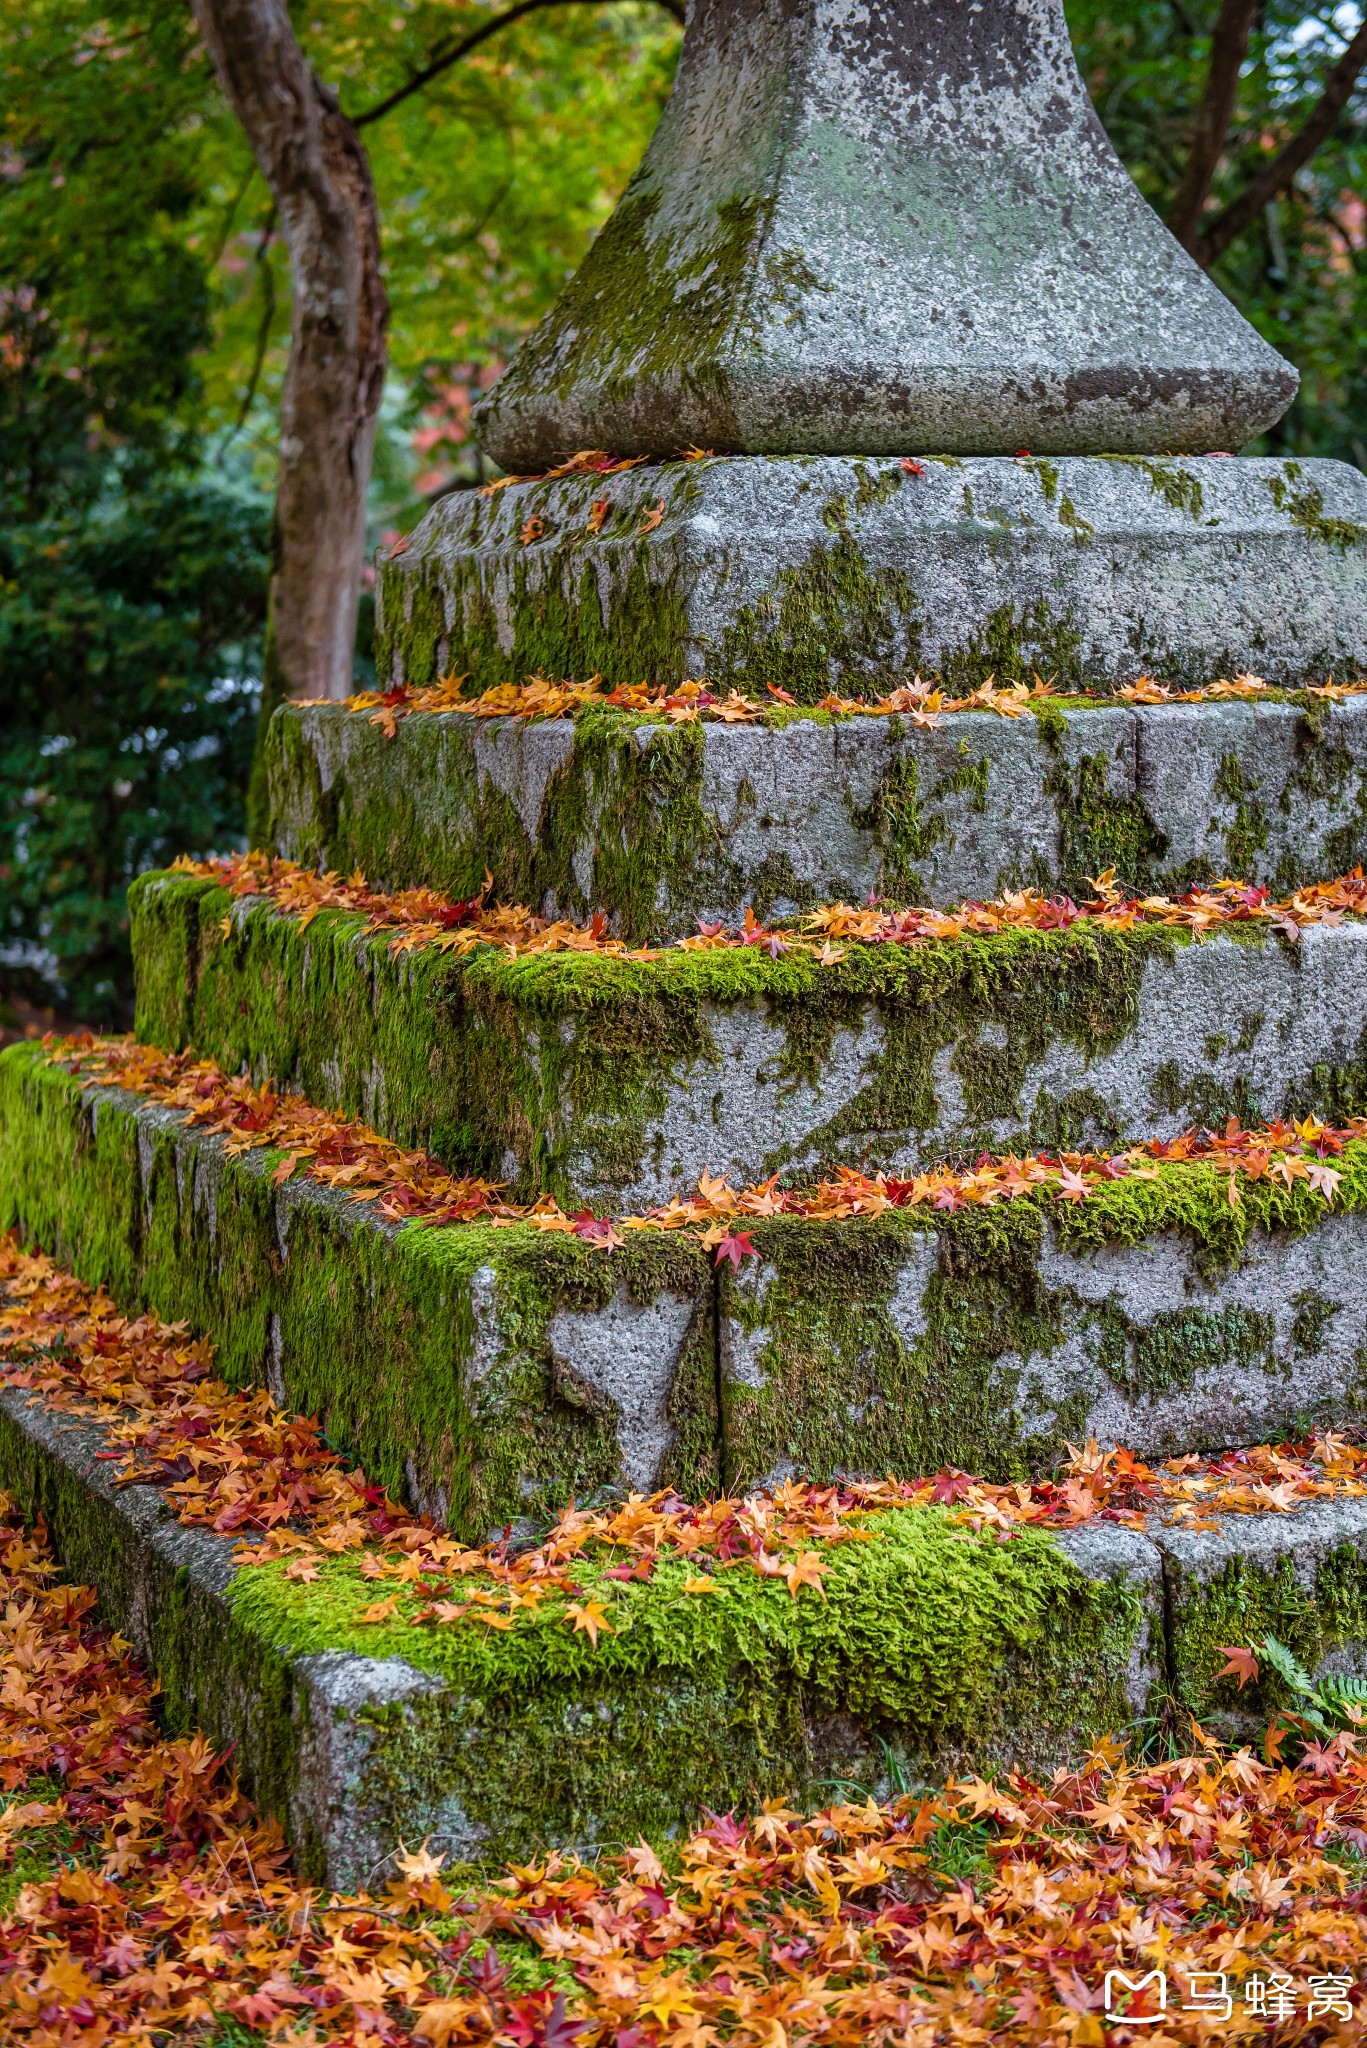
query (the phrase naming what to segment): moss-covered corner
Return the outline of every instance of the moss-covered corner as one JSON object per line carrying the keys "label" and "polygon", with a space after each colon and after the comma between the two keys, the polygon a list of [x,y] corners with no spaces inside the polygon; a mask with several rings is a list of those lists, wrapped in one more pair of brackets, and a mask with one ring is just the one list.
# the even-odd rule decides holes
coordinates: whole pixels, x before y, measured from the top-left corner
{"label": "moss-covered corner", "polygon": [[1238,1536],[1218,1541],[1225,1560],[1216,1568],[1195,1566],[1187,1557],[1167,1559],[1172,1697],[1200,1720],[1217,1728],[1226,1720],[1262,1723],[1272,1711],[1296,1704],[1287,1686],[1267,1664],[1256,1681],[1240,1689],[1236,1677],[1219,1675],[1228,1660],[1226,1647],[1252,1647],[1271,1635],[1283,1642],[1312,1673],[1324,1667],[1362,1669],[1367,1652],[1367,1535],[1360,1529],[1317,1545],[1313,1559],[1297,1555],[1290,1545],[1270,1558],[1253,1544],[1244,1555],[1234,1548]]}
{"label": "moss-covered corner", "polygon": [[393,887],[429,885],[462,900],[478,893],[489,873],[495,900],[555,905],[560,914],[580,917],[606,907],[623,937],[639,945],[690,928],[699,906],[739,895],[744,879],[727,855],[717,823],[702,805],[706,740],[700,725],[677,727],[605,709],[583,711],[573,722],[548,728],[511,721],[492,730],[460,718],[419,714],[400,720],[393,741],[386,741],[362,718],[286,705],[273,721],[269,741],[273,847],[308,865],[363,872],[376,884]]}
{"label": "moss-covered corner", "polygon": [[497,1635],[415,1624],[409,1598],[382,1633],[354,1619],[374,1593],[350,1563],[332,1564],[306,1589],[271,1567],[240,1573],[231,1593],[236,1621],[292,1657],[331,1647],[396,1656],[444,1680],[450,1691],[388,1719],[370,1785],[394,1815],[455,1813],[486,1854],[525,1853],[529,1844],[607,1842],[678,1834],[704,1809],[752,1808],[771,1797],[818,1801],[833,1772],[872,1785],[886,1780],[888,1752],[909,1768],[1056,1760],[1132,1719],[1126,1685],[1130,1658],[1145,1621],[1139,1594],[1124,1580],[1090,1580],[1050,1536],[1028,1531],[1005,1545],[953,1525],[940,1510],[909,1510],[869,1518],[866,1540],[820,1546],[824,1597],[763,1578],[747,1566],[716,1572],[714,1592],[686,1593],[695,1569],[686,1559],[662,1560],[645,1586],[607,1579],[607,1559],[575,1561],[576,1598],[602,1600],[609,1620],[596,1646],[568,1627],[561,1597]]}
{"label": "moss-covered corner", "polygon": [[460,1533],[476,1539],[514,1515],[546,1513],[622,1481],[626,1453],[620,1404],[557,1358],[553,1324],[570,1348],[578,1323],[611,1307],[674,1302],[678,1350],[664,1399],[668,1438],[657,1477],[694,1494],[716,1482],[718,1463],[712,1296],[705,1256],[694,1245],[666,1236],[639,1237],[607,1256],[574,1238],[517,1228],[385,1226],[364,1206],[304,1181],[274,1187],[272,1153],[226,1159],[217,1140],[189,1133],[176,1117],[114,1089],[82,1089],[29,1045],[0,1054],[0,1225],[14,1225],[90,1283],[104,1284],[126,1308],[145,1306],[213,1335],[218,1370],[236,1384],[267,1384],[297,1409],[322,1416],[329,1438],[393,1491],[439,1509]]}

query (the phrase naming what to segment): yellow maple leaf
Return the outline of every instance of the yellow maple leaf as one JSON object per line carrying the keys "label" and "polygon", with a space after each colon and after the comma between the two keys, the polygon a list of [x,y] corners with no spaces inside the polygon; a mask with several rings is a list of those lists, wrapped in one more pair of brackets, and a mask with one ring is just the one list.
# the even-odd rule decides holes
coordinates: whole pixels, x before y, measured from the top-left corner
{"label": "yellow maple leaf", "polygon": [[359,1623],[370,1624],[384,1622],[392,1618],[401,1603],[397,1595],[380,1602],[374,1603],[358,1613],[355,1620]]}
{"label": "yellow maple leaf", "polygon": [[567,1619],[571,1621],[574,1632],[588,1632],[592,1645],[596,1648],[599,1633],[611,1634],[616,1633],[606,1619],[607,1608],[599,1601],[591,1599],[583,1603],[570,1603],[567,1609]]}
{"label": "yellow maple leaf", "polygon": [[831,1568],[817,1553],[809,1550],[801,1553],[795,1561],[786,1567],[784,1575],[791,1598],[796,1598],[802,1585],[809,1585],[815,1588],[824,1600],[825,1596],[822,1580]]}

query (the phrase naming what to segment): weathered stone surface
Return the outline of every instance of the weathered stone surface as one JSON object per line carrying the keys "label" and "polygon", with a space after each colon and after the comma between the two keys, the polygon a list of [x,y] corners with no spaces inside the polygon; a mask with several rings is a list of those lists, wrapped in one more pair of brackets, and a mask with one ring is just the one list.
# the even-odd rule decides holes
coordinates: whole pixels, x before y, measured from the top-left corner
{"label": "weathered stone surface", "polygon": [[1213,1177],[1168,1190],[1147,1231],[1136,1231],[1131,1193],[1090,1199],[1080,1219],[999,1210],[991,1227],[951,1220],[935,1230],[909,1213],[828,1225],[774,1221],[747,1225],[759,1262],[719,1278],[726,1480],[733,1486],[804,1473],[823,1481],[841,1473],[918,1472],[949,1465],[1010,1475],[1041,1469],[1090,1437],[1152,1457],[1249,1445],[1358,1420],[1366,1403],[1367,1283],[1362,1271],[1367,1224],[1359,1214],[1327,1215],[1298,1229],[1255,1229],[1239,1251],[1220,1241],[1222,1192]]}
{"label": "weathered stone surface", "polygon": [[808,955],[665,952],[648,961],[456,959],[428,948],[398,954],[357,915],[324,911],[304,928],[263,899],[232,898],[210,883],[172,874],[141,878],[131,895],[140,1041],[176,1051],[193,1046],[232,1072],[246,1069],[441,1157],[456,1170],[497,1175],[526,1200],[550,1191],[566,1205],[642,1210],[694,1185],[704,1171],[744,1183],[837,1160],[902,1173],[959,1152],[1127,1144],[1238,1116],[1246,1123],[1316,1110],[1336,1121],[1367,1110],[1367,923],[1310,926],[1297,945],[1249,928],[1197,942],[1150,927],[1136,935],[1018,934],[925,949],[851,947],[827,967]]}
{"label": "weathered stone surface", "polygon": [[239,1383],[268,1385],[278,1400],[322,1417],[329,1436],[383,1482],[472,1539],[509,1519],[622,1483],[704,1491],[718,1473],[712,1286],[704,1253],[659,1236],[604,1257],[576,1241],[523,1230],[433,1231],[384,1223],[376,1206],[302,1178],[273,1185],[274,1154],[226,1155],[222,1139],[187,1127],[183,1115],[112,1087],[80,1087],[29,1045],[0,1056],[0,1225],[17,1225],[86,1281],[213,1336],[220,1370]]}
{"label": "weathered stone surface", "polygon": [[1109,867],[1137,890],[1179,889],[1227,874],[1283,888],[1346,871],[1367,855],[1367,697],[1327,705],[1322,700],[1074,710],[1049,721],[972,712],[945,715],[933,731],[898,720],[784,715],[776,727],[648,724],[609,713],[547,723],[416,714],[399,721],[394,741],[343,707],[282,707],[269,738],[275,850],[389,887],[428,883],[461,898],[476,893],[491,868],[497,897],[575,916],[603,907],[636,944],[685,934],[699,917],[739,922],[745,904],[780,919],[820,902],[885,899],[947,906],[1025,884],[1086,895],[1089,878]]}
{"label": "weathered stone surface", "polygon": [[1242,320],[1156,219],[1115,156],[1078,76],[1060,0],[988,0],[972,7],[931,0],[693,1],[675,88],[641,167],[582,267],[480,410],[476,431],[495,459],[510,469],[537,469],[578,447],[667,454],[688,443],[755,452],[886,452],[927,445],[965,452],[1233,449],[1280,417],[1296,391],[1296,374]]}
{"label": "weathered stone surface", "polygon": [[918,476],[895,461],[832,458],[705,460],[602,476],[517,483],[489,498],[461,490],[437,501],[402,554],[381,564],[377,661],[383,676],[423,683],[440,672],[471,673],[479,687],[532,672],[624,682],[693,676],[762,693],[770,682],[809,702],[898,682],[912,671],[941,676],[951,691],[1040,673],[1070,687],[1124,684],[1143,672],[1190,683],[1250,670],[1281,685],[1356,674],[1367,665],[1367,479],[1349,465],[1324,460],[926,459]]}

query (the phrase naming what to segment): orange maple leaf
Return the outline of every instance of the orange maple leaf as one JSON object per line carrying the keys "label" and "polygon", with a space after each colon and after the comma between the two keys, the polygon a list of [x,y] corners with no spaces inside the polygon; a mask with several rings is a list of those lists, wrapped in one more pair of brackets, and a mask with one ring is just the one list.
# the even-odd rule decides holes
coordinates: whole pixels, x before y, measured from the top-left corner
{"label": "orange maple leaf", "polygon": [[582,1603],[569,1603],[565,1616],[572,1624],[573,1632],[587,1632],[595,1649],[600,1633],[613,1634],[618,1633],[607,1621],[607,1609],[600,1601],[590,1599]]}
{"label": "orange maple leaf", "polygon": [[1216,1680],[1232,1675],[1237,1675],[1241,1692],[1248,1682],[1257,1682],[1260,1674],[1257,1658],[1253,1650],[1247,1647],[1217,1646],[1217,1652],[1228,1660],[1224,1666],[1213,1675]]}

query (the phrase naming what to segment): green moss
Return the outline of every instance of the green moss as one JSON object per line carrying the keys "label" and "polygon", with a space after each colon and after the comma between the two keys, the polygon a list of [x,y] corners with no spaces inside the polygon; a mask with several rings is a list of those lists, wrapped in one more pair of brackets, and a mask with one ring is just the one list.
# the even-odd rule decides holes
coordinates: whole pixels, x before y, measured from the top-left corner
{"label": "green moss", "polygon": [[926,864],[933,862],[938,849],[952,843],[944,810],[928,808],[935,805],[950,809],[953,797],[966,796],[970,813],[983,814],[987,805],[991,764],[985,755],[974,758],[966,741],[960,743],[961,761],[934,782],[922,803],[920,763],[914,751],[897,754],[880,782],[869,807],[857,809],[852,819],[857,830],[870,832],[879,862],[878,893],[900,901],[922,901],[931,893]]}
{"label": "green moss", "polygon": [[1267,489],[1277,509],[1285,511],[1291,522],[1315,540],[1342,553],[1367,541],[1367,526],[1343,519],[1325,517],[1322,491],[1310,485],[1297,489],[1304,476],[1302,465],[1294,460],[1282,464],[1283,476],[1265,479]]}
{"label": "green moss", "polygon": [[[594,561],[584,560],[590,502],[613,485],[574,481],[518,487],[517,502],[500,508],[504,521],[536,515],[544,520],[545,538],[523,548],[511,527],[491,533],[481,548],[439,559],[410,554],[380,569],[381,608],[375,650],[378,672],[417,687],[435,682],[439,672],[475,677],[478,688],[536,673],[559,678],[602,674],[612,681],[681,680],[690,637],[687,614],[671,553],[658,543],[648,546],[641,529],[645,513],[659,503],[680,510],[697,485],[687,464],[652,469],[649,493],[638,478],[620,486],[616,516],[594,540]],[[511,644],[505,645],[499,623],[504,617],[512,624]],[[501,578],[497,604],[493,578]]]}
{"label": "green moss", "polygon": [[836,538],[831,544],[815,543],[803,564],[779,570],[771,590],[753,604],[741,607],[707,655],[707,672],[712,682],[762,696],[770,684],[788,690],[801,703],[816,704],[836,685],[844,695],[873,696],[891,687],[919,662],[922,629],[920,606],[906,572],[899,568],[870,568],[846,523],[848,501],[838,496],[825,505],[823,519]]}
{"label": "green moss", "polygon": [[329,1438],[395,1492],[443,1505],[453,1527],[474,1538],[516,1514],[554,1509],[620,1478],[617,1411],[607,1397],[594,1398],[558,1363],[550,1326],[557,1315],[602,1309],[619,1293],[642,1306],[669,1295],[695,1304],[670,1398],[675,1437],[660,1478],[690,1491],[706,1490],[717,1470],[716,1398],[708,1263],[696,1246],[664,1235],[638,1236],[608,1256],[573,1237],[477,1226],[440,1230],[380,1226],[370,1211],[304,1182],[273,1188],[268,1152],[226,1162],[212,1141],[185,1139],[167,1120],[134,1116],[135,1102],[113,1090],[85,1095],[29,1045],[0,1056],[0,1223],[16,1223],[87,1281],[104,1283],[127,1307],[146,1306],[214,1336],[218,1371],[235,1384],[282,1383],[293,1406],[321,1417]]}
{"label": "green moss", "polygon": [[[762,1264],[739,1276],[722,1273],[723,1403],[728,1485],[795,1468],[823,1482],[843,1472],[916,1472],[950,1465],[1014,1478],[1055,1465],[1068,1441],[1081,1442],[1096,1393],[1113,1386],[1128,1397],[1161,1399],[1227,1367],[1260,1378],[1273,1432],[1306,1424],[1288,1360],[1276,1356],[1266,1318],[1237,1309],[1164,1312],[1142,1326],[1124,1317],[1114,1302],[1095,1303],[1040,1281],[1041,1232],[1046,1213],[1060,1250],[1081,1254],[1178,1238],[1190,1245],[1196,1270],[1214,1280],[1236,1266],[1253,1230],[1312,1230],[1324,1209],[1305,1193],[1248,1185],[1239,1209],[1229,1208],[1226,1177],[1211,1166],[1159,1166],[1154,1177],[1111,1182],[1082,1204],[1039,1207],[1031,1200],[928,1219],[906,1212],[829,1224],[776,1219],[750,1231]],[[1367,1207],[1367,1147],[1351,1145],[1337,1206]],[[1049,1364],[1066,1338],[1082,1338],[1087,1368],[1062,1387]],[[1360,1390],[1348,1387],[1315,1422],[1340,1424],[1361,1404]],[[1336,1306],[1327,1301],[1320,1313],[1320,1334]]]}
{"label": "green moss", "polygon": [[[1112,1301],[1100,1306],[1094,1319],[1096,1363],[1130,1401],[1158,1398],[1194,1387],[1199,1377],[1231,1367],[1288,1375],[1287,1365],[1278,1366],[1273,1352],[1275,1328],[1271,1317],[1236,1307],[1215,1311],[1198,1308],[1159,1312],[1147,1325],[1136,1324]],[[1334,1310],[1323,1304],[1326,1322]]]}
{"label": "green moss", "polygon": [[[972,1537],[936,1510],[907,1510],[870,1519],[868,1540],[822,1548],[825,1599],[743,1569],[719,1571],[717,1593],[690,1596],[682,1589],[696,1564],[666,1558],[645,1586],[606,1579],[606,1558],[576,1561],[578,1597],[602,1600],[610,1623],[596,1645],[566,1626],[564,1599],[551,1599],[506,1633],[424,1627],[408,1618],[423,1603],[408,1598],[384,1632],[384,1648],[453,1687],[427,1718],[390,1717],[385,1745],[395,1804],[455,1802],[471,1823],[494,1831],[496,1842],[674,1833],[699,1811],[775,1796],[811,1798],[821,1778],[830,1723],[842,1723],[845,1752],[875,1771],[878,1735],[903,1756],[1043,1752],[1128,1719],[1123,1671],[1140,1616],[1128,1587],[1090,1583],[1051,1538],[1030,1532],[1006,1545]],[[332,1646],[374,1652],[377,1633],[354,1619],[375,1593],[350,1563],[335,1564],[305,1589],[273,1567],[241,1573],[232,1590],[237,1621],[296,1655]],[[1075,1685],[1088,1673],[1086,1705]]]}
{"label": "green moss", "polygon": [[1028,606],[1001,605],[988,614],[979,630],[960,646],[942,654],[940,674],[945,688],[952,695],[968,694],[991,677],[1000,685],[1030,684],[1037,674],[1065,691],[1082,684],[1082,638],[1071,613],[1056,616],[1043,598]]}
{"label": "green moss", "polygon": [[[1105,755],[1081,755],[1070,768],[1060,750],[1044,778],[1044,790],[1054,804],[1059,826],[1061,879],[1067,889],[1080,895],[1092,895],[1091,879],[1112,868],[1118,881],[1137,890],[1147,890],[1169,844],[1138,793],[1120,793],[1112,789]],[[1039,733],[1045,745],[1055,745],[1052,727],[1042,722]],[[1049,888],[1055,881],[1040,874],[1036,885]]]}
{"label": "green moss", "polygon": [[749,333],[756,319],[771,306],[791,311],[794,293],[808,289],[801,251],[776,250],[761,264],[772,202],[759,194],[731,195],[713,205],[702,229],[676,241],[659,218],[660,200],[643,165],[541,327],[520,347],[513,390],[565,392],[584,379],[613,392],[630,381],[680,378],[718,390],[716,364],[725,342]]}
{"label": "green moss", "polygon": [[1353,1544],[1343,1543],[1321,1557],[1311,1585],[1303,1584],[1295,1555],[1286,1551],[1270,1570],[1246,1556],[1233,1556],[1218,1574],[1202,1585],[1181,1573],[1173,1602],[1170,1650],[1175,1698],[1200,1719],[1231,1713],[1262,1720],[1275,1709],[1293,1704],[1289,1692],[1271,1668],[1241,1691],[1233,1677],[1218,1679],[1216,1674],[1227,1660],[1224,1645],[1248,1646],[1274,1634],[1312,1671],[1341,1646],[1357,1646],[1367,1639],[1367,1562]]}
{"label": "green moss", "polygon": [[1257,784],[1246,775],[1237,754],[1231,751],[1223,756],[1214,787],[1215,793],[1234,809],[1234,817],[1224,830],[1227,872],[1236,877],[1250,876],[1259,870],[1257,858],[1268,845],[1268,824],[1266,811],[1256,797]]}
{"label": "green moss", "polygon": [[1102,458],[1109,462],[1126,464],[1141,471],[1148,479],[1153,494],[1161,499],[1173,510],[1183,514],[1194,522],[1200,520],[1204,509],[1203,489],[1199,477],[1186,468],[1179,468],[1176,464],[1147,456],[1112,455]]}

